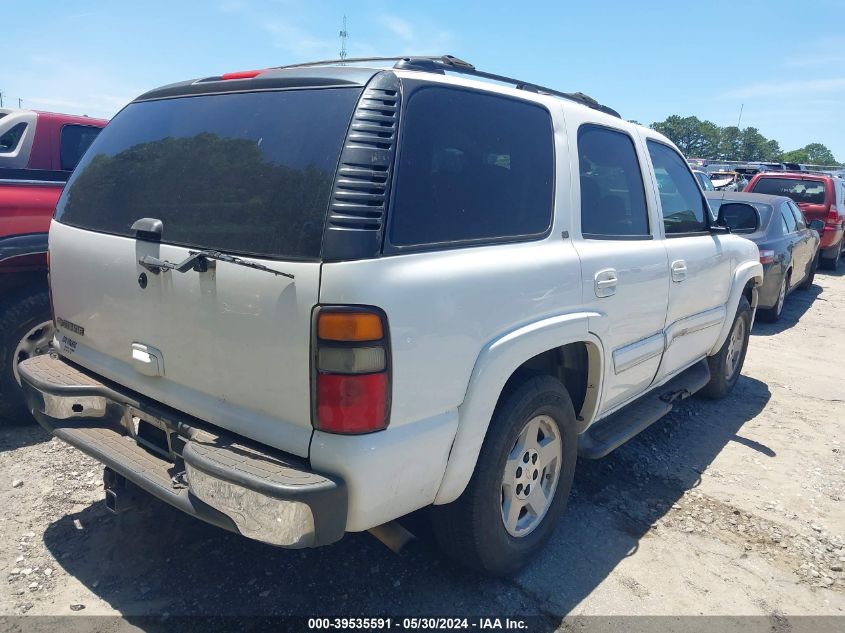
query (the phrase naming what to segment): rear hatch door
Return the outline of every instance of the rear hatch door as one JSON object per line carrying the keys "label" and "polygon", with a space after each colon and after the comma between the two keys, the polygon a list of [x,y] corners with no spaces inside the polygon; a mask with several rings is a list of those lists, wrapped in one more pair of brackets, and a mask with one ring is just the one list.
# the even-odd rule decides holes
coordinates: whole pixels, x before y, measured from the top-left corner
{"label": "rear hatch door", "polygon": [[[103,376],[196,417],[298,455],[307,455],[310,438],[310,319],[319,294],[321,242],[329,198],[340,152],[360,87],[216,94],[144,101],[129,105],[104,130],[80,163],[61,198],[50,235],[53,295],[62,354]],[[213,249],[262,266],[268,271],[210,258],[184,271],[151,269],[149,260],[179,264],[201,249]],[[161,235],[135,232],[132,225],[144,217],[161,221]]]}

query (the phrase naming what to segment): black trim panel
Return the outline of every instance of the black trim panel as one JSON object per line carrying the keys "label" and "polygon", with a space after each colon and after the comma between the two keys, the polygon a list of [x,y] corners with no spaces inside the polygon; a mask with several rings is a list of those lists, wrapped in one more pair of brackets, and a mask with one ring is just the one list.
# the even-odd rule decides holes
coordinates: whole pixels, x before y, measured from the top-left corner
{"label": "black trim panel", "polygon": [[45,254],[48,249],[48,233],[34,233],[32,234],[17,235],[0,239],[0,263],[14,258],[32,255]]}

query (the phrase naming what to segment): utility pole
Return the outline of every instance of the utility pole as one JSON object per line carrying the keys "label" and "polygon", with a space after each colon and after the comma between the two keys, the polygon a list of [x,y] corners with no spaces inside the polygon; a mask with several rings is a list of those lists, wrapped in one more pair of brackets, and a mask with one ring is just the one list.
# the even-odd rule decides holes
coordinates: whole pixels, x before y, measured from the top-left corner
{"label": "utility pole", "polygon": [[18,98],[18,109],[22,109],[22,99],[20,98]]}
{"label": "utility pole", "polygon": [[737,128],[740,129],[741,129],[741,120],[743,112],[744,106],[744,102],[742,105],[741,103],[741,107],[738,120]]}
{"label": "utility pole", "polygon": [[4,107],[3,106],[3,93],[1,89],[0,91],[0,108]]}
{"label": "utility pole", "polygon": [[347,51],[346,42],[348,37],[347,26],[347,18],[344,14],[343,19],[343,24],[342,29],[339,34],[339,36],[341,39],[341,49],[339,55],[341,60],[345,60],[347,57]]}

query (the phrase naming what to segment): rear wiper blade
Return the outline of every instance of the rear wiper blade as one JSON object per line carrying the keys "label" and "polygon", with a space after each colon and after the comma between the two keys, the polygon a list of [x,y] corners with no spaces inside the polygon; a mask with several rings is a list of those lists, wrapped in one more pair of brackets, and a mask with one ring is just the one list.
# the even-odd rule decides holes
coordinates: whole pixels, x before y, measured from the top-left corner
{"label": "rear wiper blade", "polygon": [[274,275],[286,277],[291,279],[295,278],[293,274],[276,270],[263,265],[234,256],[223,252],[212,250],[204,250],[200,251],[188,251],[194,258],[204,258],[222,261],[274,274]]}
{"label": "rear wiper blade", "polygon": [[294,275],[289,273],[275,270],[264,265],[242,259],[233,255],[214,250],[202,250],[200,251],[189,251],[189,257],[179,263],[175,263],[146,255],[139,260],[139,264],[154,274],[158,274],[163,271],[172,270],[183,273],[193,269],[199,272],[204,272],[208,270],[208,259],[222,261],[267,272],[276,275],[294,279]]}

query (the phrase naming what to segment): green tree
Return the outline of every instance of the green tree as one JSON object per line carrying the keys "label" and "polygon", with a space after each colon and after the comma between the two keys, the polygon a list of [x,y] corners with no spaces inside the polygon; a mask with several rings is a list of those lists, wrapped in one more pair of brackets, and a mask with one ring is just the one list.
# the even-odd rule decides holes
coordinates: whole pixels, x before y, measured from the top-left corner
{"label": "green tree", "polygon": [[820,165],[833,165],[837,163],[831,151],[824,145],[820,143],[811,143],[803,148],[806,153],[807,151],[807,162],[811,164]]}
{"label": "green tree", "polygon": [[757,128],[749,127],[742,130],[740,140],[740,153],[739,160],[748,161],[759,161],[766,160],[769,149],[768,144],[768,139],[761,134]]}
{"label": "green tree", "polygon": [[763,160],[772,161],[778,161],[782,160],[782,155],[783,153],[777,141],[772,139],[767,142],[766,146],[766,156]]}
{"label": "green tree", "polygon": [[653,123],[651,127],[667,137],[687,156],[699,157],[706,145],[701,129],[702,123],[697,117],[681,117],[677,115],[672,115],[662,122]]}
{"label": "green tree", "polygon": [[787,162],[792,162],[805,164],[824,165],[833,165],[837,164],[832,152],[825,146],[819,143],[812,143],[802,148],[790,151],[783,154],[782,159]]}
{"label": "green tree", "polygon": [[729,126],[721,129],[718,151],[719,158],[723,160],[740,160],[741,144],[741,130],[735,126]]}

